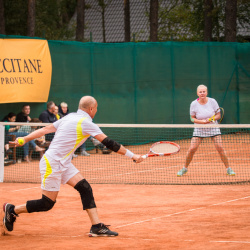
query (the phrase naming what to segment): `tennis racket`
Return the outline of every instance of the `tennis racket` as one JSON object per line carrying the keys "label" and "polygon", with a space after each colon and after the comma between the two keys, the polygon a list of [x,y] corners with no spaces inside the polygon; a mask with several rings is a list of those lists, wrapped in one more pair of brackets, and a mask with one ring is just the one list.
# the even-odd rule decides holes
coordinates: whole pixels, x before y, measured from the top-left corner
{"label": "tennis racket", "polygon": [[210,116],[209,121],[215,123],[216,122],[214,119],[216,114],[220,112],[221,116],[222,117],[218,120],[217,121],[219,124],[221,123],[224,117],[224,109],[221,107],[219,108],[215,111],[215,113],[211,118]]}
{"label": "tennis racket", "polygon": [[180,146],[177,144],[173,142],[165,141],[160,141],[155,143],[154,143],[150,148],[149,152],[141,157],[145,159],[148,157],[161,156],[167,156],[178,153],[180,150]]}

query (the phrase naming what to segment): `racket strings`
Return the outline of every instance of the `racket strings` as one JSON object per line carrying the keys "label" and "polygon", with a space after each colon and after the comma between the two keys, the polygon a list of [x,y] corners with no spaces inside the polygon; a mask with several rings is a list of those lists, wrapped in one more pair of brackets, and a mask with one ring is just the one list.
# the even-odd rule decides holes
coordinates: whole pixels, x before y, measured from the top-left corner
{"label": "racket strings", "polygon": [[169,153],[173,153],[178,151],[179,149],[178,147],[172,144],[166,143],[161,143],[159,144],[158,144],[154,146],[151,148],[151,152],[156,153],[164,153],[162,154]]}

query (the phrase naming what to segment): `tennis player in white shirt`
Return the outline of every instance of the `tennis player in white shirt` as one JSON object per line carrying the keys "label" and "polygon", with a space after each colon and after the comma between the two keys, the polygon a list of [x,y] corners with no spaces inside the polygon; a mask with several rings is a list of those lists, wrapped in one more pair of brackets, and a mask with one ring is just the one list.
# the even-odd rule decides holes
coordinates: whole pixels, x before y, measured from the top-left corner
{"label": "tennis player in white shirt", "polygon": [[4,213],[4,226],[7,231],[12,231],[14,222],[20,213],[29,213],[47,211],[53,208],[60,189],[60,184],[68,184],[78,191],[82,200],[83,210],[86,210],[92,225],[89,235],[90,237],[103,236],[117,236],[118,233],[110,230],[107,225],[103,224],[99,219],[95,202],[91,186],[78,170],[71,162],[73,153],[91,135],[101,142],[108,148],[113,151],[126,156],[138,163],[142,162],[143,158],[139,155],[133,153],[103,133],[99,127],[92,121],[97,111],[97,101],[92,96],[85,96],[80,99],[78,112],[70,114],[50,125],[37,130],[24,137],[16,139],[12,144],[17,147],[22,145],[20,145],[23,139],[23,145],[28,142],[43,135],[55,132],[55,135],[48,149],[40,161],[41,184],[42,194],[42,199],[28,201],[22,205],[16,205],[5,203],[3,207]]}
{"label": "tennis player in white shirt", "polygon": [[[190,164],[196,151],[204,138],[209,137],[211,138],[220,157],[226,168],[228,176],[229,175],[234,177],[235,173],[229,166],[228,158],[225,151],[223,147],[220,129],[218,128],[194,128],[193,136],[191,140],[191,144],[188,150],[184,167],[178,171],[177,176],[180,177],[187,173],[189,164]],[[207,97],[207,87],[204,85],[199,85],[197,88],[197,92],[198,98],[191,103],[190,108],[190,117],[192,122],[196,124],[208,124],[213,123],[208,119],[214,115],[215,115],[214,121],[220,119],[220,112],[216,114],[214,113],[218,110],[219,106],[216,100],[212,98]]]}

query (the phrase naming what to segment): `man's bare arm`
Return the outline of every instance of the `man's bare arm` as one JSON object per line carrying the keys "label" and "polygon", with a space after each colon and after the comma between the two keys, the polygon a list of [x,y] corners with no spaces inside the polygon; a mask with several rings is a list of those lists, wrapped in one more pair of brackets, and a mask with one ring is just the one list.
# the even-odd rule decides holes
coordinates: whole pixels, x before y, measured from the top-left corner
{"label": "man's bare arm", "polygon": [[[46,134],[52,133],[57,131],[56,130],[56,129],[53,124],[47,126],[34,131],[26,136],[24,137],[20,137],[24,140],[24,144],[30,141],[40,137]],[[17,139],[14,142],[10,142],[10,144],[14,145],[16,147],[21,146],[18,141],[18,138],[15,138]]]}

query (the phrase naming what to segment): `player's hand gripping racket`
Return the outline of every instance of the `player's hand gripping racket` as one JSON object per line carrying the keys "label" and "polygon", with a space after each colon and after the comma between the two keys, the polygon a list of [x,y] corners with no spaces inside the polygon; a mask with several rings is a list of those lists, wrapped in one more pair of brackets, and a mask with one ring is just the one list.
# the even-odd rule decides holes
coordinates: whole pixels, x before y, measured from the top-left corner
{"label": "player's hand gripping racket", "polygon": [[211,118],[210,116],[209,121],[215,123],[216,122],[215,118],[216,114],[220,112],[221,116],[219,120],[216,121],[220,124],[222,121],[224,117],[224,109],[220,107],[221,108],[218,108],[215,112],[215,113]]}
{"label": "player's hand gripping racket", "polygon": [[148,157],[161,156],[167,156],[178,153],[180,150],[180,146],[177,144],[173,142],[165,141],[161,141],[153,144],[150,148],[149,152],[141,157],[145,159]]}

